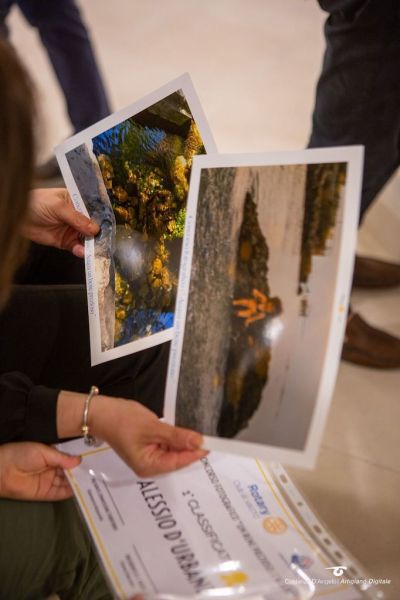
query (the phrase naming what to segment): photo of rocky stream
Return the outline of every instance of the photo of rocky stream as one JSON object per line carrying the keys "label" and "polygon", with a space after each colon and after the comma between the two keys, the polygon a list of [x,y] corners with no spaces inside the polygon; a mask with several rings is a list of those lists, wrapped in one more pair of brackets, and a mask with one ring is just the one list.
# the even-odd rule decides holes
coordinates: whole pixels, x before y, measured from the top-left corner
{"label": "photo of rocky stream", "polygon": [[95,275],[99,312],[102,352],[173,327],[173,322],[181,248],[185,222],[188,187],[193,155],[205,153],[202,139],[182,91],[177,91],[146,109],[93,138],[91,146],[83,144],[67,153],[68,164],[89,214],[102,228],[95,240]]}

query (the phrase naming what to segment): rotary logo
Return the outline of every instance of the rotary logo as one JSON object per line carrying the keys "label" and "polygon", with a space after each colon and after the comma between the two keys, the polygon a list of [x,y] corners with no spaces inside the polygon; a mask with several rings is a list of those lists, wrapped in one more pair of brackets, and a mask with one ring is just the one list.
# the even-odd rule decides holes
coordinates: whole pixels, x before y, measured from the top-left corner
{"label": "rotary logo", "polygon": [[262,522],[264,528],[268,533],[276,535],[277,534],[282,534],[286,532],[288,528],[287,524],[281,517],[267,516]]}

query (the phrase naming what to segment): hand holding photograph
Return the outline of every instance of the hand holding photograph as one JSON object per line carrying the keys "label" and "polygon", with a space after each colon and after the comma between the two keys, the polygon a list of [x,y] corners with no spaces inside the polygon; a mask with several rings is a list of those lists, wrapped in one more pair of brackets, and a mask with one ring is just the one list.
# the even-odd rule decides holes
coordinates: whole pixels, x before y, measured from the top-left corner
{"label": "hand holding photograph", "polygon": [[184,75],[138,102],[106,118],[66,141],[55,150],[67,186],[76,208],[87,214],[102,227],[96,239],[87,241],[85,250],[92,362],[93,365],[156,345],[171,339],[180,257],[186,212],[186,204],[192,160],[195,155],[216,149],[205,118],[188,75]]}
{"label": "hand holding photograph", "polygon": [[336,377],[347,314],[357,231],[362,167],[362,147],[346,147],[256,155],[222,155],[195,158],[191,178],[186,227],[181,264],[174,337],[171,351],[165,405],[165,420],[206,434],[206,448],[260,457],[298,466],[312,466],[319,446]]}

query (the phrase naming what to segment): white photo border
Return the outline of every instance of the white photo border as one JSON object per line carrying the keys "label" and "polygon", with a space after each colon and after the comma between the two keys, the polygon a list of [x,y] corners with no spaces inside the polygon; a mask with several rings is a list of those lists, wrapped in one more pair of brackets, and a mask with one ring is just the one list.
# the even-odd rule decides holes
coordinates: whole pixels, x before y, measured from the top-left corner
{"label": "white photo border", "polygon": [[248,154],[225,154],[196,156],[193,162],[187,208],[186,226],[181,258],[180,275],[176,304],[173,339],[170,352],[164,408],[164,419],[170,423],[175,423],[176,398],[190,285],[190,274],[196,225],[197,203],[202,169],[224,167],[252,167],[306,164],[347,163],[347,172],[343,206],[343,219],[333,304],[330,321],[328,341],[323,366],[321,372],[317,396],[304,449],[298,450],[231,439],[208,436],[204,436],[204,449],[244,455],[304,468],[313,468],[321,442],[338,371],[350,297],[359,218],[364,146],[344,146],[340,147]]}
{"label": "white photo border", "polygon": [[[89,217],[87,210],[73,176],[66,157],[67,153],[84,143],[91,147],[93,138],[148,108],[166,97],[179,90],[183,92],[199,131],[207,153],[217,153],[217,148],[210,128],[189,74],[185,73],[132,104],[110,115],[68,139],[54,149],[64,180],[76,209]],[[85,241],[85,263],[87,288],[91,357],[92,366],[99,364],[149,348],[171,340],[173,336],[173,327],[166,330],[105,351],[101,351],[101,341],[98,300],[96,279],[94,273],[94,241],[90,239]]]}

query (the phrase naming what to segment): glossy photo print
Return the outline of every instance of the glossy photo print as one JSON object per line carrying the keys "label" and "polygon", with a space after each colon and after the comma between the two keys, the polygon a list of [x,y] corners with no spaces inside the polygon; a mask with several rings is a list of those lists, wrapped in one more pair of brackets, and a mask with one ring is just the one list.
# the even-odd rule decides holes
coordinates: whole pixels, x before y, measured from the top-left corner
{"label": "glossy photo print", "polygon": [[362,149],[355,147],[265,155],[204,157],[195,158],[182,260],[174,343],[170,360],[165,417],[178,425],[195,429],[208,436],[206,447],[258,456],[304,466],[311,464],[318,446],[335,379],[346,318],[357,229],[362,157]]}
{"label": "glossy photo print", "polygon": [[188,76],[183,76],[142,101],[107,118],[67,141],[56,151],[74,203],[90,215],[101,227],[100,234],[86,244],[86,265],[90,322],[92,365],[171,340],[172,334],[182,241],[184,230],[188,189],[193,157],[214,149],[213,141]]}

